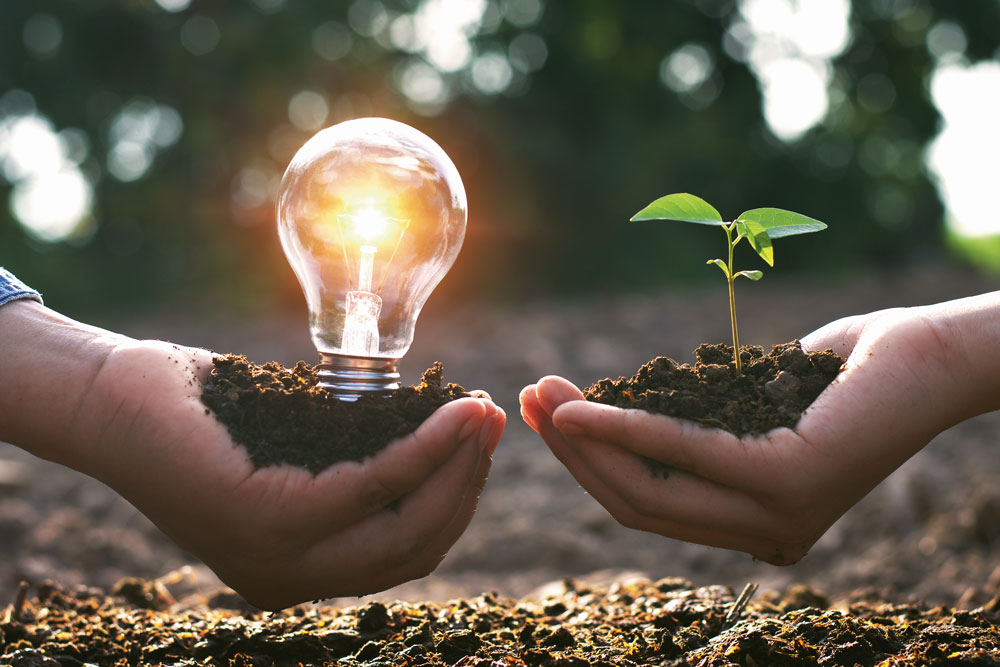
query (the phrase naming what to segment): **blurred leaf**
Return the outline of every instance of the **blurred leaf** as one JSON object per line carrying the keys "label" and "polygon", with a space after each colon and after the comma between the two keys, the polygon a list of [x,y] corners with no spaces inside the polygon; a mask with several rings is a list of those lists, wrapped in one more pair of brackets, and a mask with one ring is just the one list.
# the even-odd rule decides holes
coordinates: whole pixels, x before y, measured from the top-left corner
{"label": "blurred leaf", "polygon": [[678,193],[661,197],[644,208],[632,217],[630,221],[668,220],[720,226],[724,224],[720,213],[712,206],[700,198],[686,193]]}
{"label": "blurred leaf", "polygon": [[735,273],[735,277],[739,277],[741,276],[746,277],[753,281],[758,281],[763,277],[763,273],[759,270],[746,270]]}
{"label": "blurred leaf", "polygon": [[807,216],[786,210],[774,208],[760,208],[744,212],[736,220],[740,222],[748,222],[752,221],[758,224],[767,231],[767,235],[772,239],[795,235],[820,231],[827,228],[826,224]]}

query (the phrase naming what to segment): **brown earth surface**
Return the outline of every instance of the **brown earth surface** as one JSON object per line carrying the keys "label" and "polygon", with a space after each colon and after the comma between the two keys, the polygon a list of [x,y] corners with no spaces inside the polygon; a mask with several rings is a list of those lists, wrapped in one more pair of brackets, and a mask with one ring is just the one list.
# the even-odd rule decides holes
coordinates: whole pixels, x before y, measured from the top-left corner
{"label": "brown earth surface", "polygon": [[767,595],[749,603],[724,586],[695,587],[679,577],[655,581],[632,578],[602,588],[567,579],[530,600],[513,600],[492,592],[446,602],[373,602],[353,607],[298,607],[275,614],[227,609],[225,599],[199,597],[177,602],[163,585],[135,580],[124,581],[109,595],[83,587],[70,590],[50,585],[40,586],[33,598],[8,609],[0,626],[0,659],[16,667],[155,664],[231,666],[318,665],[513,667],[627,667],[633,665],[767,667],[826,665],[874,665],[900,667],[928,667],[940,665],[1000,666],[1000,595],[983,608],[965,611],[916,603],[893,604],[856,598],[832,602],[809,588],[793,587],[783,596]]}
{"label": "brown earth surface", "polygon": [[[418,324],[414,347],[401,366],[404,380],[412,384],[435,359],[444,362],[449,380],[489,392],[511,417],[475,519],[434,574],[370,598],[391,602],[472,599],[491,589],[504,598],[540,597],[545,583],[572,577],[584,583],[619,581],[637,571],[652,581],[681,576],[697,587],[720,585],[739,591],[747,581],[759,582],[762,590],[787,591],[792,584],[808,584],[832,597],[868,595],[892,602],[915,597],[923,604],[974,610],[1000,593],[1000,460],[997,454],[1000,412],[980,416],[946,431],[892,475],[835,524],[800,563],[782,569],[758,562],[744,554],[683,543],[622,528],[587,495],[518,416],[517,391],[545,374],[560,374],[584,387],[601,378],[627,375],[658,354],[691,362],[691,351],[703,341],[725,341],[729,327],[724,294],[708,287],[654,294],[523,301],[512,305],[430,303]],[[14,599],[19,580],[100,587],[108,591],[121,577],[183,579],[206,597],[219,585],[211,574],[108,488],[79,474],[0,443],[0,605]],[[846,279],[823,285],[773,278],[737,295],[743,341],[764,346],[798,338],[832,319],[887,307],[924,304],[1000,289],[1000,282],[946,266],[922,266],[918,269]],[[306,333],[306,313],[298,310],[237,322],[188,316],[179,308],[124,322],[94,322],[130,334],[243,353],[258,363],[275,359],[286,365],[315,358]],[[334,605],[359,605],[370,599],[331,601]]]}

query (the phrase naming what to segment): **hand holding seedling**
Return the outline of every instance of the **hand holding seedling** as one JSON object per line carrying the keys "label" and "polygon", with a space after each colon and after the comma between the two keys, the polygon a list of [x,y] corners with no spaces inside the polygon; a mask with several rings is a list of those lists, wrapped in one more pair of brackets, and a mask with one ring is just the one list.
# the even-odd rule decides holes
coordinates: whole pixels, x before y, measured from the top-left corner
{"label": "hand holding seedling", "polygon": [[0,307],[0,439],[100,479],[129,500],[181,546],[197,556],[254,605],[275,609],[311,599],[371,593],[430,573],[470,522],[505,421],[504,413],[487,398],[461,398],[440,408],[411,435],[398,439],[369,460],[337,464],[315,476],[303,468],[284,466],[254,469],[245,453],[200,402],[201,384],[213,365],[211,352],[154,341],[138,341],[82,325],[36,303],[24,301]]}
{"label": "hand holding seedling", "polygon": [[[580,483],[623,525],[693,542],[743,551],[772,564],[785,565],[798,561],[837,518],[942,430],[974,415],[1000,408],[1000,327],[1000,291],[985,295],[926,307],[888,310],[832,322],[802,340],[806,350],[832,349],[847,358],[846,368],[809,409],[794,430],[780,427],[762,436],[738,438],[725,431],[638,410],[627,410],[585,401],[578,387],[561,377],[549,376],[521,392],[521,414]],[[671,468],[665,478],[652,474],[644,458],[654,459]]]}
{"label": "hand holding seedling", "polygon": [[631,221],[668,220],[716,226],[721,226],[726,234],[728,251],[727,260],[717,259],[708,260],[707,264],[714,264],[720,268],[727,279],[735,366],[738,372],[742,370],[742,364],[735,304],[734,283],[737,278],[745,277],[753,281],[759,281],[763,275],[760,270],[749,270],[735,271],[733,259],[735,247],[746,237],[751,246],[770,267],[774,265],[773,239],[794,235],[826,230],[827,224],[800,214],[776,208],[760,208],[746,211],[731,222],[725,222],[719,212],[704,200],[688,193],[679,193],[660,197],[633,216]]}

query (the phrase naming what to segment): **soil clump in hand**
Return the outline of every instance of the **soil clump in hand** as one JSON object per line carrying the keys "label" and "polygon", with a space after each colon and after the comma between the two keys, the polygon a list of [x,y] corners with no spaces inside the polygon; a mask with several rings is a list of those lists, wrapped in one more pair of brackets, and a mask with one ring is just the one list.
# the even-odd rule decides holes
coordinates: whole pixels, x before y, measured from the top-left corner
{"label": "soil clump in hand", "polygon": [[660,356],[644,364],[631,379],[602,379],[583,391],[586,400],[624,408],[636,408],[721,428],[738,436],[759,435],[778,427],[793,428],[805,410],[835,378],[843,367],[844,359],[830,350],[806,353],[798,340],[776,345],[765,355],[761,346],[741,346],[742,373],[738,373],[733,358],[733,347],[723,344],[702,344],[695,352],[697,362],[693,365],[681,364],[667,357]]}
{"label": "soil clump in hand", "polygon": [[405,386],[389,395],[363,395],[355,402],[343,402],[318,385],[318,368],[300,360],[292,369],[274,362],[258,365],[248,361],[244,355],[228,354],[215,358],[213,371],[203,386],[201,400],[227,429],[235,442],[245,447],[254,466],[259,468],[286,463],[306,468],[315,474],[340,461],[360,461],[377,453],[394,439],[412,433],[439,407],[450,401],[469,395],[463,387],[455,384],[443,385],[443,365],[438,361],[423,373],[420,386]]}

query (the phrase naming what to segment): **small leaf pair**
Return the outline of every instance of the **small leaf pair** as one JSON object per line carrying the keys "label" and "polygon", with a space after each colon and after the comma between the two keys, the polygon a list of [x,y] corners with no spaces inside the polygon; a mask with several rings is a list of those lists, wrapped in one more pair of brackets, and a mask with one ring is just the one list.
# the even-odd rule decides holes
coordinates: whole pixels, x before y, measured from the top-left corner
{"label": "small leaf pair", "polygon": [[709,225],[722,227],[726,234],[728,249],[728,261],[713,259],[706,262],[718,266],[726,276],[729,288],[730,310],[733,337],[734,361],[738,372],[742,372],[742,366],[735,308],[734,289],[734,280],[742,276],[754,281],[760,280],[763,275],[760,270],[746,270],[735,272],[733,265],[733,252],[736,245],[744,238],[764,261],[770,266],[774,265],[773,239],[794,235],[820,231],[827,228],[826,224],[804,215],[777,208],[760,208],[747,211],[731,222],[726,222],[715,208],[697,196],[685,193],[677,193],[658,198],[633,216],[631,221],[665,220]]}

